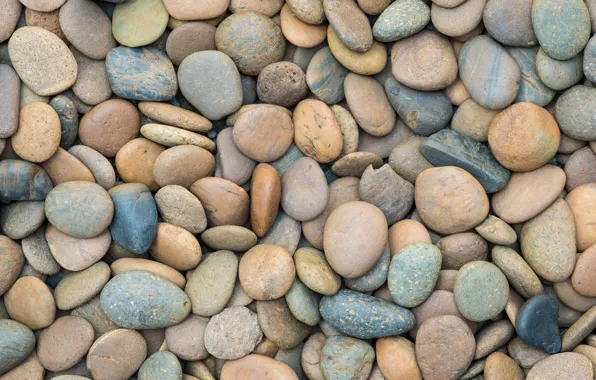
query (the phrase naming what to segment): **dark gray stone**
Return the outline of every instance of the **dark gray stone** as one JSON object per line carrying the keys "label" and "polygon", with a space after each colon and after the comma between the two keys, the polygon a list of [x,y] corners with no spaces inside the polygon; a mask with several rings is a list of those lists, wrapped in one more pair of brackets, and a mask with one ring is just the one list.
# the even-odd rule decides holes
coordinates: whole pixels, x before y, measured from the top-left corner
{"label": "dark gray stone", "polygon": [[53,187],[51,180],[45,171],[39,166],[27,161],[7,159],[0,162],[0,202],[6,202],[20,200],[44,200]]}
{"label": "dark gray stone", "polygon": [[32,331],[25,325],[13,320],[5,319],[0,319],[0,375],[4,374],[24,361],[33,350],[35,346],[36,339]]}
{"label": "dark gray stone", "polygon": [[53,98],[49,104],[57,113],[59,117],[61,125],[61,135],[60,146],[65,149],[69,149],[73,145],[78,133],[78,125],[79,121],[77,109],[73,101],[64,95],[60,95]]}
{"label": "dark gray stone", "polygon": [[516,332],[525,342],[532,346],[542,348],[547,352],[553,354],[559,352],[561,348],[561,338],[559,334],[558,322],[559,304],[553,297],[545,294],[541,294],[533,297],[526,301],[520,309],[516,317]]}

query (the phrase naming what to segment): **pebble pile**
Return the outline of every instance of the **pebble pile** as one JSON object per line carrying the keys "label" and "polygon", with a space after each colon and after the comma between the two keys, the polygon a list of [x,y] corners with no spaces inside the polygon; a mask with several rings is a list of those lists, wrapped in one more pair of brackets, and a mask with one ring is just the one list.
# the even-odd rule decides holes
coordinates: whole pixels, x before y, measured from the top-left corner
{"label": "pebble pile", "polygon": [[0,0],[0,380],[593,380],[596,375],[596,34],[596,0]]}

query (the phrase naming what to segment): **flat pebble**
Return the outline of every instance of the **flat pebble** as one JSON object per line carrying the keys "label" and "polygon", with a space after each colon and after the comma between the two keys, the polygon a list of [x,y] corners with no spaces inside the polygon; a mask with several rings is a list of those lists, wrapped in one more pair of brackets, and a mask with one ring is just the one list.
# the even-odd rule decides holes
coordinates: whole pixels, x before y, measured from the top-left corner
{"label": "flat pebble", "polygon": [[483,358],[503,347],[513,336],[515,332],[515,328],[509,320],[504,319],[489,324],[479,330],[475,337],[476,341],[476,350],[474,358],[475,360]]}
{"label": "flat pebble", "polygon": [[322,252],[312,248],[305,248],[298,249],[295,254],[295,265],[298,278],[310,289],[318,293],[325,295],[333,295],[339,291],[341,284],[341,279],[339,275],[333,271]]}
{"label": "flat pebble", "polygon": [[203,207],[200,201],[191,193],[186,189],[181,186],[175,185],[170,185],[162,188],[155,195],[155,202],[160,215],[164,221],[181,227],[192,233],[199,233],[204,231],[207,225],[206,215]]}
{"label": "flat pebble", "polygon": [[77,82],[72,87],[73,92],[80,100],[89,105],[96,105],[109,99],[112,93],[104,59],[96,60],[89,58],[71,46],[71,50],[77,62],[78,70]]}
{"label": "flat pebble", "polygon": [[153,168],[153,176],[157,184],[161,186],[173,185],[177,185],[188,188],[199,179],[213,175],[215,167],[215,160],[212,154],[207,150],[197,146],[191,145],[178,145],[170,148],[161,153],[155,161]]}
{"label": "flat pebble", "polygon": [[55,372],[66,370],[71,368],[86,355],[93,342],[94,334],[91,324],[82,318],[74,316],[66,316],[56,320],[52,325],[42,331],[39,337],[37,349],[37,353],[40,364],[47,370]]}
{"label": "flat pebble", "polygon": [[4,234],[12,239],[17,240],[22,239],[30,235],[41,226],[45,219],[45,215],[44,211],[43,202],[35,201],[24,201],[22,202],[13,202],[0,210],[0,226]]}
{"label": "flat pebble", "polygon": [[48,286],[38,278],[31,276],[28,276],[19,278],[4,295],[4,302],[9,315],[14,320],[22,323],[33,330],[44,328],[49,326],[54,322],[56,315],[56,305],[52,294]]}
{"label": "flat pebble", "polygon": [[423,1],[417,0],[409,0],[390,4],[383,11],[375,22],[372,31],[376,40],[383,42],[390,42],[402,39],[415,34],[422,30],[430,20],[430,9]]}
{"label": "flat pebble", "polygon": [[281,179],[281,206],[286,213],[293,218],[300,221],[305,221],[313,219],[323,211],[327,203],[329,196],[329,189],[323,173],[316,161],[311,158],[305,157],[294,162],[283,175]]}
{"label": "flat pebble", "polygon": [[342,149],[343,141],[339,124],[330,108],[321,101],[307,99],[299,103],[296,108],[293,115],[294,133],[294,142],[305,155],[314,159],[320,163],[328,163],[341,155]]}
{"label": "flat pebble", "polygon": [[444,35],[452,37],[461,37],[473,31],[482,21],[483,11],[486,5],[486,0],[473,0],[471,1],[466,1],[454,7],[449,8],[445,8],[434,2],[431,8],[431,20],[436,29]]}
{"label": "flat pebble", "polygon": [[326,38],[326,33],[327,29],[326,25],[315,25],[309,24],[296,17],[288,5],[284,5],[281,10],[280,14],[281,22],[281,28],[284,35],[289,42],[297,46],[307,48],[311,48],[316,46],[323,42]]}
{"label": "flat pebble", "polygon": [[32,162],[39,163],[48,160],[55,153],[59,146],[61,133],[60,122],[58,115],[51,106],[40,102],[36,102],[25,106],[21,109],[19,119],[19,127],[15,134],[11,138],[12,147],[17,155],[23,159]]}
{"label": "flat pebble", "polygon": [[252,298],[258,300],[266,300],[277,299],[285,295],[290,288],[296,275],[296,270],[291,256],[287,250],[282,247],[271,244],[259,244],[249,250],[243,255],[238,268],[238,276],[242,287],[246,294]]}
{"label": "flat pebble", "polygon": [[[4,84],[1,92],[0,90],[0,98],[2,101],[0,111],[1,119],[0,138],[7,138],[14,134],[17,130],[19,123],[20,86],[20,79],[19,77],[13,68],[7,65],[0,65],[0,78]],[[20,10],[20,3],[15,0],[19,7]]]}
{"label": "flat pebble", "polygon": [[493,244],[506,245],[514,244],[517,239],[517,235],[514,229],[502,220],[493,215],[489,215],[486,220],[474,229],[485,239]]}
{"label": "flat pebble", "polygon": [[108,332],[97,339],[90,348],[87,356],[86,365],[89,372],[94,378],[101,379],[127,379],[137,371],[147,356],[147,343],[141,334],[137,331],[126,329],[119,329]]}
{"label": "flat pebble", "polygon": [[284,298],[265,301],[257,301],[257,312],[258,320],[264,335],[281,349],[290,349],[298,346],[306,337],[310,330],[310,326],[303,323],[296,319],[292,314]]}
{"label": "flat pebble", "polygon": [[71,310],[86,303],[99,294],[101,290],[110,279],[110,269],[108,265],[103,262],[99,262],[84,270],[68,274],[57,285],[54,292],[54,297],[56,301],[56,305],[59,310]]}
{"label": "flat pebble", "polygon": [[72,154],[58,146],[58,150],[53,154],[51,158],[40,164],[55,185],[58,185],[66,182],[79,181],[95,182],[95,178],[89,168]]}
{"label": "flat pebble", "polygon": [[146,116],[152,120],[165,124],[189,130],[195,132],[209,132],[212,128],[212,122],[199,114],[180,107],[165,103],[157,102],[140,102],[138,105],[140,111]]}
{"label": "flat pebble", "polygon": [[62,267],[71,271],[80,271],[89,267],[101,259],[106,253],[110,245],[111,240],[110,231],[106,229],[96,237],[83,239],[70,236],[60,231],[52,225],[48,225],[45,235],[50,251],[56,262]]}
{"label": "flat pebble", "polygon": [[525,378],[525,374],[515,361],[505,354],[500,352],[496,352],[488,356],[486,360],[484,371],[484,377],[488,380],[503,380],[507,379],[516,380],[521,380]]}
{"label": "flat pebble", "polygon": [[115,159],[115,165],[119,176],[124,182],[131,183],[141,183],[145,185],[152,191],[157,191],[160,187],[155,181],[153,173],[153,169],[158,156],[166,149],[150,140],[143,138],[136,138],[123,145],[117,153]]}
{"label": "flat pebble", "polygon": [[168,21],[169,16],[164,3],[160,0],[128,0],[116,5],[112,18],[112,33],[115,39],[122,45],[132,47],[137,47],[150,44],[158,39],[165,31]]}
{"label": "flat pebble", "polygon": [[0,343],[0,347],[5,354],[0,361],[0,374],[5,374],[12,369],[24,361],[35,348],[36,339],[31,330],[23,324],[9,319],[0,319]]}
{"label": "flat pebble", "polygon": [[116,178],[114,170],[110,162],[103,155],[89,147],[82,145],[74,145],[67,151],[74,156],[84,164],[91,172],[96,182],[105,189],[108,190],[114,186],[116,181]]}
{"label": "flat pebble", "polygon": [[349,337],[337,336],[328,338],[321,351],[320,365],[322,374],[326,379],[335,376],[356,379],[367,379],[371,371],[375,356],[374,350],[367,342]]}
{"label": "flat pebble", "polygon": [[536,56],[536,69],[541,81],[547,86],[554,90],[564,90],[579,82],[583,76],[583,70],[582,66],[583,62],[583,58],[581,54],[579,54],[567,60],[560,61],[548,56],[542,48],[540,48]]}
{"label": "flat pebble", "polygon": [[310,60],[306,73],[306,79],[308,87],[317,98],[328,104],[334,104],[344,99],[344,80],[349,71],[338,62],[327,46],[317,51]]}
{"label": "flat pebble", "polygon": [[590,121],[590,108],[596,101],[596,89],[586,86],[580,85],[576,85],[565,91],[557,100],[555,110],[556,120],[563,133],[573,138],[584,141],[590,141],[596,138],[596,129],[594,129]]}
{"label": "flat pebble", "polygon": [[167,38],[166,47],[166,51],[169,57],[175,65],[179,66],[183,61],[187,57],[193,53],[208,50],[215,50],[215,26],[209,24],[205,22],[189,22],[173,30]]}
{"label": "flat pebble", "polygon": [[299,278],[296,278],[291,287],[284,297],[289,308],[292,314],[297,320],[310,326],[316,326],[320,321],[319,304],[320,296],[302,283]]}
{"label": "flat pebble", "polygon": [[366,16],[358,6],[354,0],[325,0],[323,4],[325,15],[331,26],[337,34],[340,40],[350,49],[357,52],[365,52],[369,50],[373,43],[373,37],[371,28]]}
{"label": "flat pebble", "polygon": [[483,12],[483,23],[486,29],[493,38],[504,45],[525,47],[538,44],[538,42],[532,26],[531,12],[532,8],[532,0],[518,0],[512,1],[499,0],[495,1],[488,1]]}
{"label": "flat pebble", "polygon": [[453,234],[442,238],[436,242],[436,246],[440,249],[442,256],[442,267],[445,269],[459,269],[464,265],[473,261],[487,261],[488,257],[488,247],[486,242],[478,234],[465,232],[467,233],[463,233]]}
{"label": "flat pebble", "polygon": [[230,181],[219,178],[207,177],[197,181],[191,186],[190,190],[201,202],[206,213],[207,221],[209,226],[230,225],[244,225],[248,219],[250,208],[250,201],[248,195],[244,189]]}
{"label": "flat pebble", "polygon": [[544,359],[534,365],[527,375],[526,379],[531,380],[536,380],[544,378],[554,378],[562,380],[569,380],[573,379],[578,380],[588,380],[593,378],[593,371],[590,360],[586,357],[577,353],[560,353]]}
{"label": "flat pebble", "polygon": [[141,134],[146,138],[161,145],[172,147],[180,145],[194,145],[212,152],[215,150],[215,143],[210,139],[202,135],[183,129],[166,125],[150,123],[142,126],[140,130]]}

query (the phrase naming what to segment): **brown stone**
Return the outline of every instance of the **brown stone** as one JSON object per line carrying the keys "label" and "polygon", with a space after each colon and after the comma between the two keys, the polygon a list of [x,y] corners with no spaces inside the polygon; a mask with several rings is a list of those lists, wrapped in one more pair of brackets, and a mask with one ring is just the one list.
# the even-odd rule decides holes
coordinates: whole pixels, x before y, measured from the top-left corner
{"label": "brown stone", "polygon": [[459,269],[468,262],[480,260],[488,261],[488,246],[486,242],[482,237],[475,233],[460,233],[444,237],[437,242],[437,247],[441,250],[442,258],[442,268],[447,269]]}
{"label": "brown stone", "polygon": [[54,372],[67,370],[73,366],[86,355],[94,340],[94,331],[92,325],[84,319],[76,316],[66,316],[56,320],[52,325],[42,331],[38,339],[37,352],[39,361],[44,368]]}
{"label": "brown stone", "polygon": [[25,257],[22,251],[21,246],[6,236],[0,235],[0,248],[2,251],[2,258],[0,262],[0,295],[4,294],[13,284],[17,280],[25,262]]}
{"label": "brown stone", "polygon": [[278,213],[281,196],[281,180],[276,170],[270,165],[261,162],[255,169],[252,176],[251,185],[251,203],[250,207],[251,223],[252,228],[255,234],[259,237],[265,236],[272,226]]}
{"label": "brown stone", "polygon": [[[43,380],[44,378],[45,369],[40,364],[36,353],[33,351],[23,362],[16,367],[0,376],[0,379],[5,380],[21,380],[25,379],[30,380]],[[69,380],[67,379],[61,379],[64,380]]]}
{"label": "brown stone", "polygon": [[458,71],[458,65],[451,44],[447,38],[437,32],[429,30],[424,30],[414,35],[400,40],[393,45],[391,53],[392,69],[393,76],[401,83],[413,89],[424,91],[434,91],[444,89],[456,80]]}
{"label": "brown stone", "polygon": [[272,358],[274,358],[279,350],[279,347],[273,342],[266,337],[263,337],[263,338],[259,344],[255,348],[252,353]]}
{"label": "brown stone", "polygon": [[293,315],[283,296],[282,298],[265,301],[257,301],[257,311],[258,321],[264,335],[276,344],[280,349],[285,350],[295,348],[305,339],[309,332],[311,327],[297,320]]}
{"label": "brown stone", "polygon": [[416,360],[415,344],[405,338],[399,337],[391,337],[381,338],[376,341],[376,358],[380,369],[387,380],[422,380],[422,376]]}
{"label": "brown stone", "polygon": [[566,176],[566,190],[570,192],[579,186],[589,183],[596,182],[596,154],[587,146],[576,151],[570,156],[565,164],[564,168]]}
{"label": "brown stone", "polygon": [[541,213],[559,196],[565,185],[565,174],[562,169],[549,165],[545,166],[530,172],[524,173],[513,173],[504,189],[494,194],[491,202],[494,212],[507,223],[518,223],[526,221]]}
{"label": "brown stone", "polygon": [[[208,50],[216,50],[215,45],[215,26],[209,24],[205,22],[190,22],[174,29],[167,38],[166,45],[166,51],[169,57],[175,65],[179,66],[186,57],[193,53]],[[163,121],[161,122],[168,123]]]}
{"label": "brown stone", "polygon": [[486,0],[472,0],[463,2],[459,5],[451,8],[444,8],[433,2],[431,9],[431,21],[438,31],[447,36],[454,37],[461,37],[472,31],[482,22],[483,12],[486,4]]}
{"label": "brown stone", "polygon": [[561,352],[569,351],[574,349],[578,345],[596,328],[596,307],[592,307],[587,311],[572,325],[565,331],[561,338]]}
{"label": "brown stone", "polygon": [[389,157],[389,163],[396,173],[411,183],[415,183],[418,175],[428,168],[432,168],[433,166],[422,154],[420,151],[420,146],[425,140],[423,136],[414,135],[399,143],[391,150]]}
{"label": "brown stone", "polygon": [[[19,124],[19,117],[21,85],[20,78],[11,66],[2,64],[4,65],[0,65],[0,79],[3,84],[0,94],[0,139],[8,138],[16,132]],[[6,145],[10,145],[10,141],[1,140],[2,151]],[[3,9],[7,12],[7,7]]]}
{"label": "brown stone", "polygon": [[70,153],[62,148],[60,146],[51,158],[41,164],[42,168],[46,171],[55,186],[64,182],[77,181],[84,181],[95,182],[95,178],[89,169],[78,159]]}
{"label": "brown stone", "polygon": [[104,60],[95,60],[85,56],[71,45],[70,49],[77,61],[78,69],[77,81],[72,88],[73,93],[84,103],[90,105],[96,105],[109,99],[112,94],[112,91],[108,77],[105,62]]}
{"label": "brown stone", "polygon": [[117,329],[109,332],[103,335],[94,342],[89,351],[86,361],[87,368],[94,379],[103,380],[127,379],[135,373],[144,361],[147,355],[147,345],[142,335],[135,330],[121,329]]}
{"label": "brown stone", "polygon": [[308,157],[302,157],[291,164],[281,178],[281,205],[285,213],[294,219],[301,221],[307,221],[313,219],[323,211],[327,204],[329,196],[329,190],[326,178],[324,173],[316,161]]}
{"label": "brown stone", "polygon": [[560,135],[560,143],[557,152],[565,154],[570,154],[576,151],[586,145],[586,141],[577,140],[568,136],[561,132]]}
{"label": "brown stone", "polygon": [[55,110],[46,103],[36,102],[23,107],[20,112],[18,129],[12,137],[12,147],[17,155],[23,159],[33,162],[38,163],[48,160],[55,153],[59,146],[61,133],[60,120]]}
{"label": "brown stone", "polygon": [[507,347],[507,351],[510,357],[514,359],[523,369],[527,369],[531,368],[538,362],[550,356],[550,355],[543,350],[539,348],[533,347],[529,345],[524,341],[520,337],[516,336],[508,343]]}
{"label": "brown stone", "polygon": [[22,323],[33,330],[44,328],[49,326],[54,322],[56,314],[56,305],[52,294],[49,288],[44,282],[37,278],[32,276],[28,276],[18,279],[4,295],[4,302],[10,318]]}
{"label": "brown stone", "polygon": [[323,42],[326,38],[327,30],[327,24],[315,25],[309,24],[296,17],[288,5],[287,4],[282,7],[280,15],[282,32],[289,42],[299,47],[307,48],[311,48],[316,46]]}
{"label": "brown stone", "polygon": [[140,121],[138,113],[135,107],[130,103],[121,99],[111,99],[99,104],[86,113],[80,121],[78,133],[82,143],[94,149],[106,157],[114,157],[123,146],[128,142],[136,138],[139,132],[140,125]]}
{"label": "brown stone", "polygon": [[594,208],[590,206],[593,202],[596,195],[596,185],[591,183],[580,186],[571,191],[567,196],[566,199],[574,216],[576,231],[576,239],[577,247],[580,252],[589,248],[592,244],[596,243],[596,230],[593,225],[593,222],[595,217]]}
{"label": "brown stone", "polygon": [[212,140],[205,136],[183,129],[167,125],[151,123],[143,125],[140,131],[142,135],[148,139],[164,146],[173,147],[179,145],[194,145],[205,149],[211,152],[215,152],[215,144]]}
{"label": "brown stone", "polygon": [[516,252],[511,248],[500,246],[495,246],[492,250],[492,260],[494,264],[498,266],[508,279],[511,286],[525,298],[530,298],[544,292],[542,284],[537,276],[525,260]]}
{"label": "brown stone", "polygon": [[316,332],[307,339],[303,347],[301,354],[301,365],[304,372],[308,379],[315,380],[325,380],[320,367],[320,360],[321,352],[327,338],[323,332]]}
{"label": "brown stone", "polygon": [[53,33],[65,42],[68,42],[60,26],[59,19],[59,9],[49,12],[41,12],[34,10],[30,8],[25,8],[25,22],[27,26],[33,26],[42,28],[47,30]]}
{"label": "brown stone", "polygon": [[499,352],[495,352],[488,356],[485,363],[484,376],[485,380],[525,380],[525,374],[515,361],[503,353]]}
{"label": "brown stone", "polygon": [[298,380],[297,376],[289,366],[280,361],[260,355],[250,354],[241,359],[226,361],[221,372],[220,380],[248,380],[252,379],[269,380]]}
{"label": "brown stone", "polygon": [[[435,290],[422,304],[412,309],[413,312],[416,319],[416,325],[410,332],[412,338],[416,339],[418,331],[424,322],[430,318],[445,315],[452,315],[464,319],[457,308],[452,291],[440,290]],[[473,332],[477,327],[476,322],[466,321]]]}
{"label": "brown stone", "polygon": [[435,286],[435,290],[445,290],[451,292],[453,292],[458,271],[459,270],[440,270],[436,285]]}
{"label": "brown stone", "polygon": [[489,215],[486,220],[474,229],[485,239],[493,244],[502,245],[509,245],[515,243],[517,240],[517,235],[514,229],[506,223],[504,221],[493,215]]}
{"label": "brown stone", "polygon": [[184,271],[196,268],[201,259],[202,252],[198,241],[191,233],[182,228],[172,224],[166,223],[159,223],[156,236],[150,248],[150,254],[156,261],[160,262],[180,271]]}
{"label": "brown stone", "polygon": [[456,80],[443,90],[445,94],[449,99],[453,105],[460,106],[470,98],[472,98],[459,77]]}
{"label": "brown stone", "polygon": [[235,144],[242,153],[255,161],[264,162],[270,162],[281,158],[289,148],[292,143],[294,135],[294,130],[291,118],[285,113],[273,108],[261,107],[249,111],[240,116],[236,122],[233,129],[233,136]]}
{"label": "brown stone", "polygon": [[370,25],[366,16],[358,6],[354,0],[325,0],[323,3],[325,14],[330,24],[342,42],[353,51],[360,52],[367,52],[371,47],[374,42]]}
{"label": "brown stone", "polygon": [[179,226],[194,234],[201,233],[206,229],[207,223],[205,212],[201,203],[190,191],[180,186],[174,185],[170,185],[159,190],[155,195],[155,201],[160,215],[163,221]]}
{"label": "brown stone", "polygon": [[415,188],[415,199],[416,207],[422,219],[427,226],[440,233],[449,234],[466,231],[480,224],[488,216],[489,202],[486,193],[478,181],[470,174],[464,170],[456,167],[428,168],[417,177]]}
{"label": "brown stone", "polygon": [[292,118],[293,112],[285,108],[277,105],[269,104],[245,104],[237,111],[233,113],[226,118],[226,126],[233,127],[239,118],[245,113],[257,108],[274,108],[281,111],[285,113]]}
{"label": "brown stone", "polygon": [[322,2],[318,0],[288,0],[287,3],[295,15],[306,23],[313,24],[317,25],[323,23],[326,19]]}
{"label": "brown stone", "polygon": [[504,319],[490,324],[482,328],[476,335],[476,349],[474,359],[482,359],[506,344],[513,336],[515,332],[515,328],[510,321]]}
{"label": "brown stone", "polygon": [[420,369],[425,380],[454,380],[459,378],[466,370],[473,360],[475,348],[474,337],[470,329],[463,320],[455,316],[445,315],[428,319],[419,329],[416,342],[416,356]]}
{"label": "brown stone", "polygon": [[596,296],[596,280],[593,275],[596,270],[596,245],[593,245],[579,255],[571,278],[571,282],[575,290],[582,295],[589,297],[592,297]]}
{"label": "brown stone", "polygon": [[207,0],[199,2],[189,1],[191,0],[165,0],[164,4],[169,14],[177,20],[206,20],[214,18],[224,13],[228,7],[230,0]]}
{"label": "brown stone", "polygon": [[384,136],[390,133],[395,125],[396,119],[396,115],[388,99],[383,86],[372,77],[351,73],[346,76],[344,83],[344,90],[347,102],[351,112],[360,127],[366,132],[374,136]]}
{"label": "brown stone", "polygon": [[72,271],[80,271],[89,267],[101,259],[107,251],[111,242],[111,236],[108,229],[96,237],[87,239],[77,238],[73,237],[61,232],[49,223],[45,236],[52,254],[56,261],[65,269]]}
{"label": "brown stone", "polygon": [[491,121],[492,121],[499,111],[488,109],[483,107],[471,98],[466,100],[460,105],[455,113],[451,122],[451,128],[456,131],[477,141],[482,142],[488,141],[488,133]]}
{"label": "brown stone", "polygon": [[559,353],[542,360],[534,365],[527,375],[526,379],[529,380],[555,379],[560,380],[589,380],[593,379],[594,373],[590,360],[583,355],[576,353]]}
{"label": "brown stone", "polygon": [[284,0],[230,0],[229,10],[233,13],[248,11],[254,11],[265,14],[266,16],[271,17],[277,14],[280,10],[284,4]]}
{"label": "brown stone", "polygon": [[331,108],[337,121],[338,121],[343,140],[342,156],[358,151],[359,139],[359,130],[358,125],[350,112],[350,111],[339,105],[333,105]]}
{"label": "brown stone", "polygon": [[343,140],[339,124],[330,108],[324,103],[317,100],[308,99],[300,102],[296,107],[293,114],[294,132],[294,142],[305,155],[314,159],[320,163],[328,163],[340,156],[343,146]]}
{"label": "brown stone", "polygon": [[173,353],[179,358],[183,360],[202,360],[208,357],[209,354],[206,349],[203,340],[204,335],[207,324],[206,318],[201,317],[191,314],[188,318],[181,323],[177,325],[166,328],[165,335],[165,341],[169,351]]}
{"label": "brown stone", "polygon": [[259,244],[247,251],[243,256],[240,262],[238,272],[241,285],[246,294],[252,298],[258,300],[267,300],[276,299],[285,295],[290,288],[296,275],[296,270],[291,256],[288,251],[279,246],[270,244]]}
{"label": "brown stone", "polygon": [[189,130],[195,132],[209,132],[212,128],[212,124],[209,120],[197,113],[167,103],[155,102],[139,102],[138,106],[141,112],[149,118],[158,122]]}
{"label": "brown stone", "polygon": [[299,66],[291,62],[276,62],[268,65],[260,72],[257,81],[257,93],[260,100],[265,103],[269,103],[289,108],[293,107],[306,97],[309,92],[305,74]]}
{"label": "brown stone", "polygon": [[217,134],[217,159],[216,168],[219,174],[222,178],[227,179],[239,185],[243,185],[249,181],[257,164],[254,160],[244,155],[238,148],[234,142],[233,135],[233,128],[226,128]]}
{"label": "brown stone", "polygon": [[134,270],[142,270],[151,272],[166,279],[181,288],[184,288],[186,281],[183,275],[179,272],[171,267],[155,261],[139,258],[122,258],[113,262],[110,267],[111,267],[112,276],[115,276],[121,273]]}
{"label": "brown stone", "polygon": [[105,189],[108,190],[114,186],[116,179],[115,171],[110,161],[98,152],[84,145],[74,145],[67,151],[83,163],[91,172],[97,183]]}
{"label": "brown stone", "polygon": [[228,225],[226,226],[221,226],[213,227],[205,231],[201,235],[201,240],[210,247],[215,250],[229,250],[237,252],[244,252],[256,245],[257,237],[255,233],[247,228],[239,226]]}
{"label": "brown stone", "polygon": [[326,295],[332,295],[339,291],[341,284],[341,278],[331,267],[327,261],[323,252],[313,248],[305,247],[296,251],[295,255],[295,259],[297,275],[304,284],[312,290],[318,293]]}
{"label": "brown stone", "polygon": [[594,306],[596,305],[596,297],[587,297],[580,294],[573,288],[570,278],[565,281],[558,282],[553,285],[556,295],[560,300],[563,304],[574,310],[582,312],[586,312]]}
{"label": "brown stone", "polygon": [[391,226],[388,237],[390,248],[390,252],[392,257],[402,248],[408,245],[416,243],[431,243],[431,239],[427,230],[422,224],[414,220],[407,219],[398,222]]}
{"label": "brown stone", "polygon": [[232,182],[224,179],[212,177],[207,177],[197,181],[191,186],[190,190],[194,195],[198,197],[206,211],[207,218],[209,226],[215,226],[232,224],[233,225],[244,225],[248,220],[250,208],[250,201],[248,195],[245,190]]}
{"label": "brown stone", "polygon": [[578,345],[573,351],[581,354],[587,357],[592,362],[593,368],[596,362],[596,347],[589,345],[583,344]]}
{"label": "brown stone", "polygon": [[386,218],[379,208],[365,202],[357,201],[343,204],[335,209],[329,216],[325,224],[324,241],[325,255],[331,266],[337,273],[346,278],[357,278],[367,273],[378,261],[387,243],[388,231]]}
{"label": "brown stone", "polygon": [[338,176],[343,177],[347,176],[352,177],[361,177],[363,172],[370,166],[376,169],[383,165],[383,161],[377,154],[366,152],[353,152],[342,157],[333,164],[332,169],[333,173]]}
{"label": "brown stone", "polygon": [[158,156],[165,151],[165,148],[145,138],[137,138],[128,142],[120,149],[116,155],[115,162],[118,173],[122,180],[128,183],[140,183],[144,184],[152,191],[157,191],[160,187],[155,181],[153,173],[153,169]]}
{"label": "brown stone", "polygon": [[492,152],[497,160],[505,167],[513,171],[520,172],[532,171],[541,167],[555,156],[558,148],[560,139],[560,132],[554,117],[542,107],[528,102],[521,102],[513,105],[497,114],[492,120],[489,128],[488,141]]}
{"label": "brown stone", "polygon": [[153,177],[159,186],[177,185],[188,188],[199,179],[213,175],[215,167],[215,160],[212,154],[205,149],[192,145],[180,145],[168,149],[160,154],[155,161],[153,168]]}

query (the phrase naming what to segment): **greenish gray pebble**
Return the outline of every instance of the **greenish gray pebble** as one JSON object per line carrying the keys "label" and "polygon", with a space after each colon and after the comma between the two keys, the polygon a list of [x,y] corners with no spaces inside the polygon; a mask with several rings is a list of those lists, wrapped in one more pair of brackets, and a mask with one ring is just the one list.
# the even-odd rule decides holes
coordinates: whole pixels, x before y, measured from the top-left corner
{"label": "greenish gray pebble", "polygon": [[357,278],[349,279],[348,278],[344,279],[346,286],[350,289],[365,293],[373,291],[379,288],[386,282],[391,258],[390,253],[389,245],[387,244],[381,257],[375,265],[369,272],[362,276]]}
{"label": "greenish gray pebble", "polygon": [[36,339],[32,331],[26,326],[19,322],[7,319],[0,319],[0,375],[4,374],[24,361],[33,350],[35,346]]}
{"label": "greenish gray pebble", "polygon": [[430,7],[421,0],[403,0],[394,2],[387,7],[379,16],[373,26],[373,35],[375,39],[381,42],[390,42],[402,39],[417,33],[423,29],[427,25],[430,20]]}
{"label": "greenish gray pebble", "polygon": [[539,47],[530,47],[526,48],[516,47],[509,47],[506,49],[519,65],[521,72],[521,81],[519,91],[513,103],[524,102],[530,102],[543,107],[550,103],[553,99],[555,95],[555,91],[544,84],[541,80],[537,72],[536,59]]}
{"label": "greenish gray pebble", "polygon": [[371,345],[361,340],[349,337],[337,336],[333,336],[328,338],[323,347],[321,352],[320,365],[322,373],[326,379],[342,380],[361,379],[367,379],[371,371],[375,357],[375,353]]}
{"label": "greenish gray pebble", "polygon": [[12,239],[17,240],[28,236],[38,229],[45,220],[44,207],[44,202],[40,201],[22,201],[18,202],[13,202],[4,206],[0,211],[0,226],[4,234]]}
{"label": "greenish gray pebble", "polygon": [[564,90],[572,86],[578,82],[583,78],[582,63],[583,65],[583,55],[579,54],[567,60],[557,60],[549,56],[548,56],[541,47],[536,56],[536,69],[541,81],[547,86],[554,90]]}
{"label": "greenish gray pebble", "polygon": [[314,326],[319,323],[320,319],[319,306],[320,296],[302,283],[298,277],[296,277],[291,287],[285,296],[285,299],[291,312],[296,319],[310,326]]}
{"label": "greenish gray pebble", "polygon": [[61,310],[70,310],[82,305],[98,295],[109,280],[111,272],[109,267],[104,261],[99,261],[88,268],[79,272],[74,272],[69,274],[62,279],[55,288],[54,295],[57,308]]}
{"label": "greenish gray pebble", "polygon": [[178,359],[175,355],[170,352],[165,351],[161,351],[155,353],[145,360],[139,369],[137,379],[140,380],[182,380],[182,368]]}
{"label": "greenish gray pebble", "polygon": [[302,360],[302,354],[304,343],[302,343],[295,348],[289,349],[282,349],[278,351],[274,358],[288,365],[297,375],[299,380],[306,380],[307,378],[303,371],[301,362]]}
{"label": "greenish gray pebble", "polygon": [[594,122],[594,111],[596,108],[596,88],[580,85],[576,85],[564,92],[557,100],[555,111],[555,118],[559,127],[563,133],[570,137],[584,141],[591,141],[596,140],[596,125]]}
{"label": "greenish gray pebble", "polygon": [[29,265],[39,272],[46,275],[53,275],[59,272],[61,268],[52,255],[45,236],[46,227],[40,228],[32,234],[21,240],[22,249]]}

